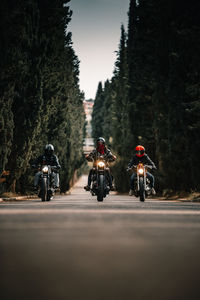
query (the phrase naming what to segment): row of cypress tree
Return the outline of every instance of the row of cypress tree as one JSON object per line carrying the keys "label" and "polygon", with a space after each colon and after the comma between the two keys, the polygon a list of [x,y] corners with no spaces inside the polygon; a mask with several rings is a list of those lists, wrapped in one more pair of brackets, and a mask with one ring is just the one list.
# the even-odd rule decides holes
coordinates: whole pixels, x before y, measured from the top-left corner
{"label": "row of cypress tree", "polygon": [[31,161],[43,152],[45,144],[53,143],[61,165],[61,191],[65,192],[69,187],[75,171],[82,163],[82,155],[83,131],[85,119],[83,104],[83,96],[79,88],[79,62],[72,46],[71,34],[68,30],[68,26],[72,13],[68,4],[69,0],[1,0],[0,5],[0,132],[0,173],[4,170],[10,171],[10,175],[7,179],[5,184],[0,185],[0,190],[24,192],[33,180],[33,172],[30,168]]}
{"label": "row of cypress tree", "polygon": [[162,191],[183,191],[200,190],[199,178],[200,152],[200,143],[199,139],[200,133],[200,62],[199,58],[200,48],[200,4],[198,0],[185,1],[177,0],[131,0],[128,15],[128,28],[127,33],[122,24],[121,31],[121,37],[113,77],[102,85],[101,81],[98,86],[93,113],[93,137],[104,136],[112,150],[118,155],[118,161],[113,169],[118,190],[127,192],[129,180],[129,176],[125,171],[127,164],[133,153],[134,147],[138,144],[145,145],[146,151],[155,162],[158,169],[156,173],[156,189]]}

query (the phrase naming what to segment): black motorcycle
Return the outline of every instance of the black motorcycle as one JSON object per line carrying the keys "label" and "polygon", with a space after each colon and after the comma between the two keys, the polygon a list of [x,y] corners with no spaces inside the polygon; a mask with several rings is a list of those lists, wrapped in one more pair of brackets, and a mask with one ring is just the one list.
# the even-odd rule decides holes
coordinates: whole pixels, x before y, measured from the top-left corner
{"label": "black motorcycle", "polygon": [[100,156],[97,161],[96,165],[97,166],[93,168],[92,179],[92,186],[90,190],[91,193],[94,197],[96,194],[97,198],[98,203],[99,202],[103,202],[103,200],[109,192],[110,190],[108,180],[108,175],[109,169],[110,168],[106,167],[106,159],[105,161],[104,157]]}
{"label": "black motorcycle", "polygon": [[144,202],[146,197],[148,197],[151,193],[150,181],[147,177],[146,175],[148,167],[150,169],[152,169],[152,166],[145,165],[141,163],[139,163],[136,167],[135,165],[137,175],[135,179],[134,186],[134,195],[137,197],[139,197],[141,202]]}
{"label": "black motorcycle", "polygon": [[54,185],[54,181],[53,172],[57,170],[56,166],[44,165],[39,168],[40,172],[41,172],[39,180],[39,192],[38,197],[41,198],[42,201],[49,201],[53,199],[53,196],[55,192]]}

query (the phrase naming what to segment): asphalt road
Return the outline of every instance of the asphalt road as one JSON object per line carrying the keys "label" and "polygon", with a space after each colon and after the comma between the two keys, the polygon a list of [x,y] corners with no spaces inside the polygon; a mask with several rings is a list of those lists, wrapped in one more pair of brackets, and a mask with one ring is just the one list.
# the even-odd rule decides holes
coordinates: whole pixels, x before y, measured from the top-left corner
{"label": "asphalt road", "polygon": [[136,198],[127,196],[109,195],[102,203],[98,203],[96,199],[82,189],[82,181],[73,190],[71,195],[63,196],[56,196],[52,202],[43,203],[39,199],[15,202],[0,203],[0,300],[80,300],[170,300],[200,300],[200,203],[172,201],[159,201],[155,199],[149,199],[144,203],[140,203]]}

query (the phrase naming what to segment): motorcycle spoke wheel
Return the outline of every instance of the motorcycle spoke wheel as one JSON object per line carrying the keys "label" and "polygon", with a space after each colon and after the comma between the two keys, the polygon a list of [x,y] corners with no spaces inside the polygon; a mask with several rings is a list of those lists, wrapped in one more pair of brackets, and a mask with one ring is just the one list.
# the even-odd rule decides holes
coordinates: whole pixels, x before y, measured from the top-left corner
{"label": "motorcycle spoke wheel", "polygon": [[140,177],[139,180],[140,180],[139,183],[140,190],[139,191],[140,201],[143,202],[145,201],[145,194],[144,185],[144,181],[143,177]]}
{"label": "motorcycle spoke wheel", "polygon": [[41,198],[43,202],[46,201],[47,197],[47,182],[46,178],[43,178],[43,179],[41,183]]}
{"label": "motorcycle spoke wheel", "polygon": [[100,175],[99,178],[99,188],[97,197],[97,201],[99,202],[103,202],[104,194],[104,175]]}

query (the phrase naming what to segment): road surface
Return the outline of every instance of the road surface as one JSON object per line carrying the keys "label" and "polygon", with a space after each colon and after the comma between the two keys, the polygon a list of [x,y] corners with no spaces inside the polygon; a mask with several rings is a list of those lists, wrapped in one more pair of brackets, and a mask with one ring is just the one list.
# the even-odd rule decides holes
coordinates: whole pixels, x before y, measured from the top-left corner
{"label": "road surface", "polygon": [[130,300],[200,300],[200,203],[172,201],[159,201],[155,199],[148,199],[145,203],[141,203],[133,197],[111,194],[101,204],[87,192],[82,187],[87,178],[83,178],[72,191],[71,195],[61,196],[56,196],[53,201],[43,203],[39,199],[15,202],[0,203],[0,294],[2,300]]}

